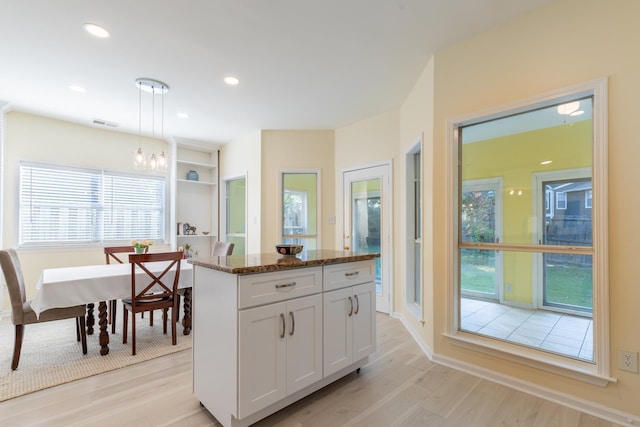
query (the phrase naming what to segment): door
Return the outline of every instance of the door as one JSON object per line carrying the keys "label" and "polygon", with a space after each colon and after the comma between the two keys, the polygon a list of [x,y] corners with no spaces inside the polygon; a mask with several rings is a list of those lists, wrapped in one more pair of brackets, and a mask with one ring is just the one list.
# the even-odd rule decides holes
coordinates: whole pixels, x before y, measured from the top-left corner
{"label": "door", "polygon": [[287,385],[286,390],[287,396],[322,379],[323,368],[322,359],[322,321],[323,317],[322,310],[322,294],[318,294],[310,296],[287,301],[286,323],[287,327]]}
{"label": "door", "polygon": [[[486,243],[502,242],[502,178],[492,178],[490,179],[464,181],[462,185],[461,210],[461,238],[463,242]],[[469,249],[462,249],[461,254],[461,267],[460,276],[461,296],[497,300],[502,301],[503,270],[502,265],[502,253],[498,251],[492,251]],[[512,196],[519,197],[516,191]]]}
{"label": "door", "polygon": [[344,249],[355,252],[374,253],[380,253],[380,257],[376,259],[376,310],[385,313],[389,313],[391,304],[390,267],[391,263],[390,250],[391,215],[390,168],[389,164],[351,170],[343,172],[343,220],[344,230],[343,237]]}
{"label": "door", "polygon": [[286,339],[285,310],[287,305],[283,302],[240,311],[239,322],[239,418],[242,418],[278,401],[286,396]]}

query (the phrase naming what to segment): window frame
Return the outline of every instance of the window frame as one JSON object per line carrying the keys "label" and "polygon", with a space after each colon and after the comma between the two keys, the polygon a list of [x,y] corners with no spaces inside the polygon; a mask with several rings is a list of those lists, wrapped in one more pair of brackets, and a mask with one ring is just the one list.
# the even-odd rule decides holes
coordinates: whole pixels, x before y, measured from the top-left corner
{"label": "window frame", "polygon": [[[423,212],[423,185],[424,181],[423,145],[422,134],[405,154],[405,164],[406,176],[405,180],[406,200],[406,228],[405,232],[406,240],[406,282],[405,303],[410,312],[422,320],[422,310],[424,305],[423,286],[422,237],[423,233],[422,218],[417,216]],[[416,158],[419,154],[419,177],[416,173]],[[416,187],[419,183],[420,199],[416,200]],[[419,257],[416,257],[416,248],[420,248]],[[419,289],[420,295],[416,295]]]}
{"label": "window frame", "polygon": [[[162,182],[162,194],[163,194],[161,219],[161,237],[153,237],[153,240],[160,241],[164,244],[168,241],[168,218],[169,188],[166,176],[158,174],[143,174],[110,170],[93,167],[66,165],[54,163],[25,160],[20,160],[17,165],[16,194],[15,212],[16,224],[16,243],[19,248],[28,250],[39,249],[73,248],[90,247],[102,247],[106,245],[114,245],[128,243],[134,238],[145,238],[146,236],[132,234],[128,239],[105,239],[104,221],[105,205],[105,177],[127,177],[137,180],[143,179],[145,180]],[[98,178],[100,187],[98,197],[99,201],[96,205],[97,217],[96,223],[92,226],[93,234],[98,238],[76,241],[59,240],[42,242],[22,242],[21,216],[22,172],[22,167],[36,168],[69,173],[78,172],[93,175]]]}
{"label": "window frame", "polygon": [[[447,158],[446,225],[448,245],[446,271],[448,294],[446,336],[454,344],[479,352],[502,358],[600,386],[617,380],[610,376],[610,359],[608,269],[608,228],[607,195],[608,181],[607,78],[605,77],[474,113],[447,119],[447,140],[446,154]],[[576,98],[581,96],[593,96],[592,188],[594,192],[593,199],[593,295],[594,359],[592,363],[553,354],[482,336],[460,331],[460,298],[458,286],[458,195],[461,178],[459,174],[459,127],[522,112]],[[524,245],[512,245],[511,250],[526,249]]]}
{"label": "window frame", "polygon": [[[286,239],[296,238],[304,240],[315,240],[315,249],[322,249],[321,234],[322,218],[321,199],[322,201],[321,185],[322,181],[321,170],[315,168],[303,169],[278,169],[278,176],[278,238],[282,241]],[[284,229],[283,218],[284,192],[284,174],[316,174],[316,230],[315,234],[311,234],[287,236],[283,234]],[[307,215],[308,213],[309,197],[307,193]]]}

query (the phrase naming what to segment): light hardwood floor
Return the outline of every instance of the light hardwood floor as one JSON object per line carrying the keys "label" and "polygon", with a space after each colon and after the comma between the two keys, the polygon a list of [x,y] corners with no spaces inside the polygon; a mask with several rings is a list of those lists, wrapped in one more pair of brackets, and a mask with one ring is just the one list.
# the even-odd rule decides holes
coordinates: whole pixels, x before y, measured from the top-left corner
{"label": "light hardwood floor", "polygon": [[[520,426],[603,427],[616,425],[587,414],[430,362],[418,347],[398,320],[379,314],[377,318],[378,334],[378,350],[359,374],[353,373],[256,424],[260,426],[306,427],[317,426],[365,426],[369,427],[406,426],[463,427],[470,426]],[[191,351],[178,353],[85,379],[66,384],[0,403],[0,426],[14,426],[214,426],[219,425],[191,393]]]}

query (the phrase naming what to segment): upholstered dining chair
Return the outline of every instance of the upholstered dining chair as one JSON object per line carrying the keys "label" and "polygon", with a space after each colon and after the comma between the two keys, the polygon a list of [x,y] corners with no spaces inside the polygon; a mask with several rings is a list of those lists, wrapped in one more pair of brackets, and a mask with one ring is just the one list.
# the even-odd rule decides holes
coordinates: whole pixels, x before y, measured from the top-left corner
{"label": "upholstered dining chair", "polygon": [[[211,257],[226,256],[232,255],[235,243],[216,241],[212,248]],[[184,297],[185,292],[190,292],[190,289],[178,289],[178,310],[177,315],[179,318],[180,310],[180,297]],[[185,306],[185,312],[189,309]],[[188,299],[185,299],[185,304],[187,304],[186,301]]]}
{"label": "upholstered dining chair", "polygon": [[[183,254],[181,251],[171,252],[145,254],[132,254],[128,256],[131,266],[131,298],[122,299],[124,309],[123,330],[123,343],[127,344],[128,332],[128,313],[132,312],[132,355],[136,355],[136,314],[159,309],[163,311],[163,333],[167,333],[168,312],[171,308],[172,338],[172,344],[177,345],[176,320],[177,308],[178,304],[177,293],[180,273],[181,261]],[[163,261],[168,263],[161,273],[152,273],[144,263]],[[137,278],[136,273],[140,271],[145,273],[144,278]],[[142,285],[136,284],[142,281]]]}
{"label": "upholstered dining chair", "polygon": [[[104,247],[104,251],[106,264],[111,264],[112,262],[123,263],[128,263],[128,259],[122,254],[134,253],[135,251],[134,246],[118,246]],[[117,300],[110,300],[108,306],[108,323],[111,324],[112,334],[115,334],[116,328]],[[153,312],[150,313],[150,325],[153,326]],[[143,252],[147,253],[148,249],[148,245]]]}
{"label": "upholstered dining chair", "polygon": [[83,354],[87,354],[87,348],[85,322],[86,305],[80,305],[71,307],[50,309],[42,312],[38,318],[30,305],[31,301],[26,299],[25,283],[21,265],[15,249],[0,250],[0,263],[7,286],[12,308],[12,322],[15,326],[15,334],[14,351],[12,360],[11,369],[16,370],[18,366],[23,339],[25,325],[65,319],[75,319],[77,340],[81,341]]}

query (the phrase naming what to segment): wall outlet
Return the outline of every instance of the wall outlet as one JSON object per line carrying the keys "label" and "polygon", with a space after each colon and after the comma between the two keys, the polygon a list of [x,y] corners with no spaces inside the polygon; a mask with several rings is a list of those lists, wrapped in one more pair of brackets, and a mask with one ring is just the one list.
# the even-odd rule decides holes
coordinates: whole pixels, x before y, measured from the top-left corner
{"label": "wall outlet", "polygon": [[635,373],[638,373],[638,353],[636,352],[624,350],[620,350],[618,356],[618,368],[621,370],[627,371]]}

